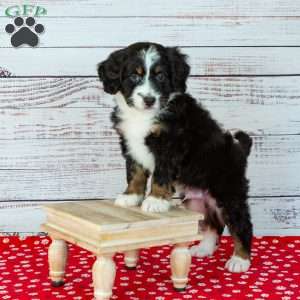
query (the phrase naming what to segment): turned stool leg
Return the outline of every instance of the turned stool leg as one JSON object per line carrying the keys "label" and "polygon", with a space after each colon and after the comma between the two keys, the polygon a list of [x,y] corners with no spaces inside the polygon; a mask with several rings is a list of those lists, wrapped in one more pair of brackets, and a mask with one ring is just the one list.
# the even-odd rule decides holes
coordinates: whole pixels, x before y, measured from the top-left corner
{"label": "turned stool leg", "polygon": [[113,260],[113,254],[107,255],[107,254],[102,256],[98,256],[93,266],[92,273],[93,271],[93,276],[94,294],[95,300],[109,300],[112,295],[112,290],[115,278],[116,270],[115,264]]}
{"label": "turned stool leg", "polygon": [[191,255],[188,248],[188,243],[181,243],[183,244],[179,244],[175,245],[174,249],[172,250],[170,259],[171,261],[171,268],[172,276],[171,278],[173,282],[174,288],[177,291],[184,291],[186,287],[188,280],[188,275],[190,267],[191,261]]}
{"label": "turned stool leg", "polygon": [[125,264],[128,269],[135,269],[137,264],[139,252],[139,250],[131,250],[124,253],[124,258]]}
{"label": "turned stool leg", "polygon": [[62,286],[64,283],[65,268],[66,266],[68,251],[66,242],[64,240],[54,239],[53,239],[48,251],[49,273],[51,280],[51,282],[52,286],[57,287]]}

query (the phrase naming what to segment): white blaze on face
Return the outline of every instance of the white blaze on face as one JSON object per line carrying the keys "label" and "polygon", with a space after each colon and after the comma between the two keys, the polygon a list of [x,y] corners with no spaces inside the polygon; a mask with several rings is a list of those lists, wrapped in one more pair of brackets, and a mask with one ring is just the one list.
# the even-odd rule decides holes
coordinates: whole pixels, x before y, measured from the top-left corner
{"label": "white blaze on face", "polygon": [[159,109],[159,101],[160,95],[154,88],[150,80],[150,71],[153,65],[157,62],[159,58],[159,54],[155,48],[155,47],[152,46],[146,50],[142,50],[140,54],[144,62],[145,72],[145,74],[142,83],[137,86],[134,90],[131,97],[134,103],[134,106],[140,109],[145,109],[145,107],[143,97],[153,97],[156,99],[155,104],[150,109],[155,110]]}

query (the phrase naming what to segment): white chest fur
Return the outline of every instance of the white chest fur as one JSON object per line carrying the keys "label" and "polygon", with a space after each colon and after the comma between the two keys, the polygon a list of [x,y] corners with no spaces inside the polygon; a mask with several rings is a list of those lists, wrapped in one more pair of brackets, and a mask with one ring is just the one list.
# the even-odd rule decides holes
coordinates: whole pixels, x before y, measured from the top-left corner
{"label": "white chest fur", "polygon": [[117,102],[120,109],[119,114],[121,121],[118,126],[125,138],[126,144],[128,151],[129,155],[146,169],[153,173],[155,164],[154,157],[145,144],[145,138],[150,132],[154,119],[155,113],[148,111],[140,111],[130,107],[123,103],[119,103]]}

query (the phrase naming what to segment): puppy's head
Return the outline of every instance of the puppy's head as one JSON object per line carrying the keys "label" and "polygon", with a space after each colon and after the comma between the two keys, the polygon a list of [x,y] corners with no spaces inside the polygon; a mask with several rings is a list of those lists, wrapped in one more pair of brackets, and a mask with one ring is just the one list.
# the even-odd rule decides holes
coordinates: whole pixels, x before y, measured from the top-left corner
{"label": "puppy's head", "polygon": [[98,65],[98,71],[99,77],[103,84],[105,92],[115,95],[118,91],[122,93],[128,105],[139,110],[158,110],[165,106],[170,95],[175,92],[184,92],[186,89],[186,81],[189,74],[190,68],[186,61],[186,56],[180,53],[178,49],[174,47],[163,47],[162,45],[151,43],[135,43],[123,49],[111,53],[109,57]]}

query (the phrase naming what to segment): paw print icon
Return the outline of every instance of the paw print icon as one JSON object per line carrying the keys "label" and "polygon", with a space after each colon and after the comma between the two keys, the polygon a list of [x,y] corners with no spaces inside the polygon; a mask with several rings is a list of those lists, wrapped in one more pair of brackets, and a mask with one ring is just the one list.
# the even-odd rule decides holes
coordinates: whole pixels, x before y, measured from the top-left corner
{"label": "paw print icon", "polygon": [[39,34],[43,33],[45,29],[43,25],[41,24],[36,24],[36,20],[32,17],[28,17],[25,19],[21,17],[18,17],[14,19],[14,24],[7,24],[5,28],[5,31],[9,34],[11,34],[11,43],[13,47],[18,47],[24,44],[26,44],[32,47],[36,47],[38,45],[39,41]]}

